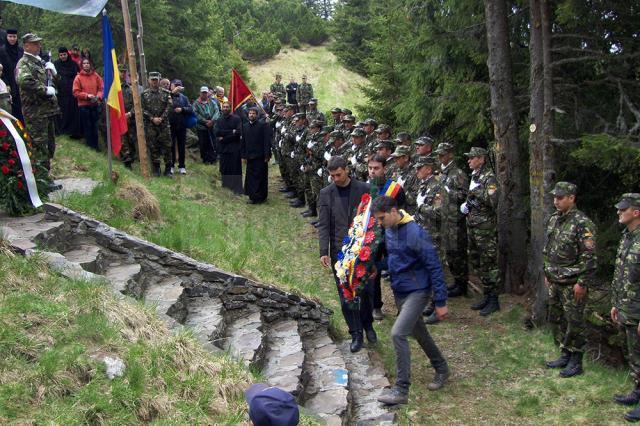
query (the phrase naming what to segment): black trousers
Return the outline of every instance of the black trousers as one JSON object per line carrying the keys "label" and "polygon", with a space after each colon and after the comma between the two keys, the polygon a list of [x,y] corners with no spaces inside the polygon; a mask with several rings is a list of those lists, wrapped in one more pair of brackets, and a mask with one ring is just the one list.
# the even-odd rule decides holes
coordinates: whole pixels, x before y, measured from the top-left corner
{"label": "black trousers", "polygon": [[185,168],[185,158],[186,136],[186,128],[183,126],[170,126],[171,137],[172,141],[171,157],[172,159],[172,166],[176,166],[176,146],[177,148],[177,159],[179,168]]}
{"label": "black trousers", "polygon": [[243,194],[242,175],[242,167],[241,156],[239,152],[232,152],[230,153],[219,153],[219,167],[221,178],[221,182],[222,186],[231,190],[237,194]]}
{"label": "black trousers", "polygon": [[245,193],[249,198],[251,200],[258,203],[263,202],[267,199],[268,191],[268,164],[262,156],[261,158],[251,159],[247,160],[245,183]]}
{"label": "black trousers", "polygon": [[88,146],[96,150],[99,150],[98,137],[98,124],[101,108],[97,105],[92,106],[80,106],[79,109],[84,137]]}
{"label": "black trousers", "polygon": [[345,299],[340,289],[340,283],[335,271],[334,266],[337,260],[336,256],[331,256],[331,265],[340,300],[342,314],[348,327],[349,333],[353,336],[366,330],[373,328],[373,318],[372,314],[373,306],[373,288],[370,281],[366,286],[360,297],[360,303],[359,308],[352,305]]}
{"label": "black trousers", "polygon": [[199,142],[200,152],[203,163],[207,164],[211,164],[217,161],[217,155],[214,143],[215,143],[212,129],[207,129],[201,130],[197,130]]}

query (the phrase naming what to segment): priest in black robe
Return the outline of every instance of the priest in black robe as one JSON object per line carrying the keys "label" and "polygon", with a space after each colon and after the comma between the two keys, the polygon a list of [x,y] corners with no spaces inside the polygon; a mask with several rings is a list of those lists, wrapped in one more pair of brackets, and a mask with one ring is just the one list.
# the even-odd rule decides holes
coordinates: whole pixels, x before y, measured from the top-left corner
{"label": "priest in black robe", "polygon": [[72,92],[74,79],[80,70],[76,62],[72,60],[66,47],[60,47],[58,51],[59,59],[54,62],[59,78],[57,85],[57,98],[61,113],[57,123],[59,133],[78,137],[82,134],[77,101]]}
{"label": "priest in black robe", "polygon": [[0,62],[3,67],[2,79],[10,90],[12,102],[11,109],[11,114],[24,123],[19,88],[16,81],[15,74],[15,69],[18,62],[23,55],[23,49],[19,46],[18,39],[17,30],[13,29],[8,29],[3,40],[4,44],[0,50]]}
{"label": "priest in black robe", "polygon": [[248,204],[259,204],[266,201],[268,193],[268,164],[270,160],[271,152],[271,135],[270,128],[265,122],[258,120],[258,109],[252,106],[247,113],[247,122],[243,124],[242,135],[241,156],[246,161],[245,194],[249,197]]}
{"label": "priest in black robe", "polygon": [[223,102],[221,108],[222,114],[216,122],[215,130],[218,144],[216,148],[219,156],[219,164],[222,186],[231,190],[238,195],[243,195],[242,174],[241,149],[242,120],[238,115],[231,113],[231,107],[229,102]]}

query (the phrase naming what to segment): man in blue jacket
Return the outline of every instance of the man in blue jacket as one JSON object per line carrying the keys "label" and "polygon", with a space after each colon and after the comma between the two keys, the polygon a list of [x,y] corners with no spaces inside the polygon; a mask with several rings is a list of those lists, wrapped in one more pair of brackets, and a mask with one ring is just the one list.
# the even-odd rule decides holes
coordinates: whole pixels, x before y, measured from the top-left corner
{"label": "man in blue jacket", "polygon": [[377,401],[387,404],[406,404],[408,400],[411,368],[410,349],[407,337],[413,335],[430,361],[436,372],[433,381],[426,386],[430,390],[437,390],[443,386],[450,374],[447,362],[428,332],[421,318],[422,312],[427,303],[431,291],[433,289],[436,315],[441,321],[447,314],[447,288],[438,254],[425,230],[412,219],[405,211],[398,208],[396,199],[388,196],[381,196],[374,200],[371,210],[378,223],[385,228],[385,241],[391,285],[399,314],[392,328],[391,335],[396,355],[396,383],[391,389],[380,396]]}

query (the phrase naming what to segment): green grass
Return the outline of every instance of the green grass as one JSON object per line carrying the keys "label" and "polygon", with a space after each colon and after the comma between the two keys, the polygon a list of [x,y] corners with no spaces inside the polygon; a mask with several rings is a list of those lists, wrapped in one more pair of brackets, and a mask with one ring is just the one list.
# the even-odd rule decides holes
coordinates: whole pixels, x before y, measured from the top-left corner
{"label": "green grass", "polygon": [[249,65],[249,73],[253,83],[252,88],[256,96],[260,99],[262,91],[268,91],[275,78],[275,74],[279,72],[283,75],[283,84],[288,84],[291,76],[295,77],[297,82],[300,83],[302,74],[307,74],[308,80],[314,87],[314,94],[319,100],[318,109],[325,112],[334,107],[346,107],[355,112],[356,104],[364,102],[359,86],[368,84],[368,80],[361,76],[344,68],[338,61],[335,55],[329,51],[327,45],[317,46],[304,45],[301,49],[294,49],[290,47],[284,47],[276,57],[265,62]]}
{"label": "green grass", "polygon": [[[0,385],[0,424],[136,424],[152,422],[160,424],[236,424],[246,411],[241,393],[253,379],[240,364],[225,357],[215,357],[205,352],[188,333],[172,335],[150,310],[133,303],[119,304],[104,285],[65,279],[50,272],[41,260],[10,256],[0,253]],[[110,380],[106,377],[102,356],[120,357],[126,365],[124,376]]]}

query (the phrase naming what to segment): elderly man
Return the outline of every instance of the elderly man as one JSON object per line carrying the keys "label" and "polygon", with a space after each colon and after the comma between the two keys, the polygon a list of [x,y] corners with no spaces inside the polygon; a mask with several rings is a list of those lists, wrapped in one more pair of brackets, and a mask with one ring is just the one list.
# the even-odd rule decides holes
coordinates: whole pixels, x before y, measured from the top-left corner
{"label": "elderly man", "polygon": [[66,47],[60,47],[58,55],[59,59],[54,62],[57,72],[60,77],[58,85],[58,95],[57,93],[58,102],[61,112],[58,129],[61,134],[68,134],[74,136],[79,136],[80,132],[79,125],[79,111],[77,102],[73,95],[73,83],[80,70],[76,63],[70,58],[69,53]]}
{"label": "elderly man", "polygon": [[200,96],[194,102],[192,106],[197,119],[196,127],[198,138],[201,158],[204,164],[214,164],[217,160],[217,152],[214,143],[214,125],[220,114],[217,102],[209,96],[209,88],[203,85],[200,89]]}

